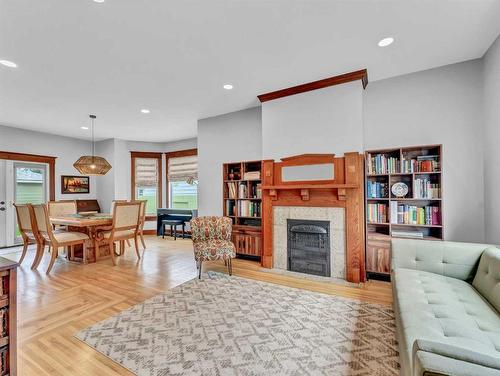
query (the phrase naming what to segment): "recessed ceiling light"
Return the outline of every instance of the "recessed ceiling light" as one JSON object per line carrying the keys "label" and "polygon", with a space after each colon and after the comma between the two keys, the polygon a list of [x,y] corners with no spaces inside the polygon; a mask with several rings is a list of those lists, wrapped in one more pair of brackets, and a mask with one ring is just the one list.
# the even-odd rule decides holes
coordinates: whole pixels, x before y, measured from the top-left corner
{"label": "recessed ceiling light", "polygon": [[99,3],[104,3],[105,0],[94,0],[94,2]]}
{"label": "recessed ceiling light", "polygon": [[0,60],[0,64],[1,64],[7,67],[13,68],[17,68],[17,64],[11,61],[7,60]]}
{"label": "recessed ceiling light", "polygon": [[81,129],[86,130],[90,129],[86,126],[81,126]]}
{"label": "recessed ceiling light", "polygon": [[141,113],[145,114],[149,114],[150,112],[150,110],[148,109],[141,109]]}
{"label": "recessed ceiling light", "polygon": [[227,84],[223,85],[223,88],[227,90],[229,90],[233,89],[233,85],[231,84]]}
{"label": "recessed ceiling light", "polygon": [[394,38],[390,37],[385,37],[387,38],[384,38],[378,42],[378,46],[381,47],[385,47],[390,45],[394,42]]}

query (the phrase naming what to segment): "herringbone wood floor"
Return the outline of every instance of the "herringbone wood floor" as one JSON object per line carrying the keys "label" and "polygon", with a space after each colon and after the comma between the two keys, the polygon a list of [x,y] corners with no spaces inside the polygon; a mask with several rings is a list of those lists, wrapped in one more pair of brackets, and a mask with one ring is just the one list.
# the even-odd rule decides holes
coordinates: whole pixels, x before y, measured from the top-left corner
{"label": "herringbone wood floor", "polygon": [[[77,331],[117,313],[154,295],[194,278],[196,273],[190,240],[162,240],[152,236],[146,238],[148,249],[142,253],[141,261],[137,261],[134,250],[128,247],[125,256],[118,258],[118,265],[112,268],[110,260],[101,260],[96,264],[82,265],[68,262],[61,258],[56,263],[50,276],[45,275],[48,258],[46,254],[37,272],[29,268],[33,259],[32,249],[18,272],[18,367],[20,376],[31,375],[131,375],[128,371],[73,337]],[[236,260],[233,267],[234,274],[244,277],[336,295],[340,295],[389,305],[392,300],[390,284],[381,282],[369,282],[358,288],[311,281],[261,271],[259,265],[251,261]],[[215,262],[204,265],[204,270],[225,271],[224,264]],[[3,256],[17,261],[21,254],[13,253]]]}

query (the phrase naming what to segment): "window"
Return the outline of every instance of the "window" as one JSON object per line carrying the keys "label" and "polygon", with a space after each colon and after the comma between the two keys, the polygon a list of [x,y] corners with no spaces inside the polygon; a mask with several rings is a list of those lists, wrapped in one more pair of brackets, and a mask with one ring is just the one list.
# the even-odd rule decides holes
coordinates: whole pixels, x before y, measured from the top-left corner
{"label": "window", "polygon": [[168,166],[168,207],[178,209],[197,209],[197,204],[198,172],[196,150],[187,150],[184,151],[167,154]]}
{"label": "window", "polygon": [[161,177],[162,153],[131,152],[132,158],[132,199],[137,200],[146,200],[146,215],[156,215],[156,209],[160,207],[162,202],[161,195],[162,188]]}

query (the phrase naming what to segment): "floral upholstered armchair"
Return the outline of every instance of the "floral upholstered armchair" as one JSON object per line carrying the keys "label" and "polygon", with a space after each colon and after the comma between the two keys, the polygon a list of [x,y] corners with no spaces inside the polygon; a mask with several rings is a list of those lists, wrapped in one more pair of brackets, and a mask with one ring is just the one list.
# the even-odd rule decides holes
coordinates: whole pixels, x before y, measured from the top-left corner
{"label": "floral upholstered armchair", "polygon": [[226,217],[208,216],[193,218],[190,222],[192,238],[194,249],[194,254],[199,272],[198,276],[201,278],[202,262],[205,261],[224,260],[228,268],[229,275],[232,275],[232,266],[231,259],[235,257],[235,247],[231,240],[232,226],[232,222],[230,218]]}

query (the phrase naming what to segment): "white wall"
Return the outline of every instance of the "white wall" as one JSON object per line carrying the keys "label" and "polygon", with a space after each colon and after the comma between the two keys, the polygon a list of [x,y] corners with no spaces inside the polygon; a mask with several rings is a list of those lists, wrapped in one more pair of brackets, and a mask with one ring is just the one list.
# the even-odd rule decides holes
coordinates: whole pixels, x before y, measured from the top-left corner
{"label": "white wall", "polygon": [[256,107],[215,117],[204,119],[198,121],[198,174],[199,178],[198,199],[199,215],[222,215],[222,163],[247,160],[258,160],[262,158],[262,141],[261,108]]}
{"label": "white wall", "polygon": [[364,128],[364,143],[366,149],[432,144],[443,144],[443,182],[445,238],[449,240],[485,242],[484,219],[483,152],[482,62],[478,60],[468,62],[462,63],[370,83],[367,88],[365,95]]}
{"label": "white wall", "polygon": [[346,152],[362,150],[363,110],[363,91],[361,81],[349,83],[294,95],[262,103],[262,147],[264,159],[276,159],[306,153],[334,153],[341,156]]}
{"label": "white wall", "polygon": [[485,158],[484,162],[485,176],[485,204],[486,242],[500,245],[500,36],[486,54],[484,58],[484,102],[485,124]]}
{"label": "white wall", "polygon": [[96,198],[96,178],[90,177],[90,194],[61,194],[61,175],[80,175],[77,170],[73,167],[73,163],[82,155],[89,155],[91,152],[91,145],[89,141],[66,137],[37,132],[4,126],[0,125],[0,150],[13,152],[34,154],[57,157],[55,167],[56,176],[55,180],[56,200],[65,199],[91,199]]}
{"label": "white wall", "polygon": [[114,199],[114,191],[112,188],[115,184],[116,167],[115,160],[115,147],[113,139],[101,140],[103,141],[96,142],[95,153],[104,158],[111,164],[112,168],[105,176],[99,176],[95,178],[97,190],[98,194],[97,193],[98,202],[102,212],[109,212],[111,205],[111,203]]}

